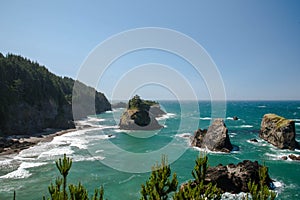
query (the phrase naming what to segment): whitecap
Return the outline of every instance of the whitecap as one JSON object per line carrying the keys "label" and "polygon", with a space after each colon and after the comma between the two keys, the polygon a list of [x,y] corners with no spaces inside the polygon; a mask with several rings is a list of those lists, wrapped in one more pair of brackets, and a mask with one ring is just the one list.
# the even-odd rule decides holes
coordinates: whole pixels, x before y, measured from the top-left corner
{"label": "whitecap", "polygon": [[7,174],[0,177],[2,179],[17,179],[27,178],[32,175],[31,174],[28,170],[25,169],[41,166],[46,164],[48,163],[44,163],[22,162],[18,169]]}
{"label": "whitecap", "polygon": [[160,117],[155,118],[160,121],[161,120],[165,120],[171,118],[173,118],[177,115],[173,113],[167,113],[162,116]]}
{"label": "whitecap", "polygon": [[[237,121],[233,119],[235,118],[234,117],[227,117],[226,120],[230,120]],[[238,118],[237,120],[240,121],[238,120],[242,120]]]}
{"label": "whitecap", "polygon": [[262,106],[258,106],[258,108],[266,108],[266,106],[264,105],[260,105]]}
{"label": "whitecap", "polygon": [[211,120],[213,118],[209,117],[200,117],[200,120]]}
{"label": "whitecap", "polygon": [[81,158],[79,155],[78,157],[74,157],[71,159],[75,162],[88,161],[97,161],[105,159],[105,157],[103,156],[93,156],[85,157],[81,156]]}
{"label": "whitecap", "polygon": [[236,200],[245,199],[247,197],[247,193],[242,192],[237,194],[233,194],[228,192],[226,192],[222,194],[221,199],[224,200]]}
{"label": "whitecap", "polygon": [[119,181],[119,184],[122,184],[128,182],[137,176],[135,175],[133,175],[128,178],[122,181]]}
{"label": "whitecap", "polygon": [[250,125],[242,125],[238,126],[233,126],[236,128],[252,128],[254,126]]}
{"label": "whitecap", "polygon": [[180,134],[176,134],[175,137],[186,138],[190,139],[189,138],[191,137],[191,133],[184,133]]}

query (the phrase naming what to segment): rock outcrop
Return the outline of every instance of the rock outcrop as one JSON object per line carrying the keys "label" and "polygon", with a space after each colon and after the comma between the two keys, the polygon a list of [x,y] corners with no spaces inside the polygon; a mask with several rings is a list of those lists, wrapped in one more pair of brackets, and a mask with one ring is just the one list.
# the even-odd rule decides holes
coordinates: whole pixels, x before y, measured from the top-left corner
{"label": "rock outcrop", "polygon": [[155,130],[163,128],[163,126],[159,124],[157,120],[154,118],[159,117],[166,113],[164,112],[160,109],[160,108],[158,103],[156,102],[143,100],[138,96],[137,95],[134,97],[129,101],[128,106],[125,112],[121,116],[119,125],[120,129],[129,130]]}
{"label": "rock outcrop", "polygon": [[[217,187],[221,189],[225,192],[236,193],[245,192],[249,192],[248,185],[247,185],[249,181],[254,181],[259,184],[259,168],[262,167],[257,161],[251,162],[253,161],[245,160],[244,161],[237,164],[238,165],[231,164],[224,166],[220,164],[219,166],[213,167],[208,168],[206,176],[205,181],[210,182],[217,185]],[[265,183],[269,188],[272,188],[272,181],[268,174]]]}
{"label": "rock outcrop", "polygon": [[203,129],[205,130],[198,129],[195,133],[192,139],[191,145],[194,146],[202,148],[207,148],[212,151],[230,152],[233,148],[229,138],[228,131],[224,122],[224,120],[220,119],[215,119],[211,126],[207,129],[209,130]]}
{"label": "rock outcrop", "polygon": [[299,148],[299,145],[295,139],[296,132],[295,131],[295,122],[292,120],[286,119],[282,117],[275,114],[265,114],[262,120],[261,125],[261,131],[260,129],[259,137],[265,140],[275,146],[281,149],[286,149],[295,150],[295,148]]}

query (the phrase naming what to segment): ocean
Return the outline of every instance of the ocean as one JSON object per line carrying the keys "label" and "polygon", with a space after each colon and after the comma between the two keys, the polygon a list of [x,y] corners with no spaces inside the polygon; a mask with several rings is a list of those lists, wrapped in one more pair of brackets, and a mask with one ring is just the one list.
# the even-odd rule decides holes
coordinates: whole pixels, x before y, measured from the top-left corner
{"label": "ocean", "polygon": [[[160,101],[161,106],[168,114],[158,120],[165,127],[158,131],[127,131],[119,130],[117,124],[124,109],[118,109],[95,116],[90,116],[80,122],[94,127],[93,128],[71,132],[54,138],[51,142],[41,143],[14,155],[0,156],[0,200],[12,199],[14,189],[18,200],[27,199],[40,199],[44,196],[49,197],[48,186],[59,174],[54,162],[65,154],[73,159],[73,164],[68,176],[68,183],[76,184],[80,181],[88,190],[91,195],[96,187],[103,185],[105,198],[110,199],[140,199],[141,184],[145,183],[149,176],[152,167],[156,162],[160,162],[162,154],[166,155],[171,166],[172,173],[176,172],[180,184],[192,178],[191,172],[194,166],[196,157],[205,150],[190,147],[188,136],[193,135],[196,128],[207,128],[211,122],[212,116],[212,108],[211,103],[206,101],[194,102]],[[300,101],[230,101],[226,103],[226,107],[223,117],[227,126],[232,144],[239,147],[239,151],[234,151],[228,154],[207,151],[210,167],[220,164],[238,163],[245,159],[254,160],[269,167],[269,174],[275,182],[278,199],[299,199],[300,183],[300,162],[280,159],[282,156],[292,154],[300,155],[300,151],[281,150],[274,147],[258,137],[261,120],[265,113],[274,113],[296,121],[296,139],[300,142]],[[254,138],[258,139],[257,144],[249,141]],[[237,116],[239,120],[232,120],[233,116]],[[198,108],[195,110],[195,102]]]}

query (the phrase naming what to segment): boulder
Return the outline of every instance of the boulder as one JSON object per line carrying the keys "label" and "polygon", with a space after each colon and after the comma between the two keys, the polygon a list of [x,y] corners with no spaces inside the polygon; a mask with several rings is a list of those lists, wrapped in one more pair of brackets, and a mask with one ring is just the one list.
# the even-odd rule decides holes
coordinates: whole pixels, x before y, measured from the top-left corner
{"label": "boulder", "polygon": [[215,119],[212,124],[208,129],[209,130],[203,129],[205,130],[198,129],[195,133],[193,138],[192,139],[191,145],[194,146],[202,148],[207,148],[212,151],[230,152],[233,148],[229,138],[228,131],[224,122],[224,120],[220,119]]}
{"label": "boulder", "polygon": [[292,160],[296,161],[300,161],[300,156],[297,156],[293,154],[291,154],[287,157],[290,158]]}
{"label": "boulder", "polygon": [[234,115],[233,120],[235,120],[235,121],[239,119],[236,115],[235,117]]}
{"label": "boulder", "polygon": [[[219,166],[213,167],[208,168],[206,175],[205,181],[210,182],[217,185],[218,188],[222,189],[223,192],[237,193],[244,192],[249,192],[248,185],[247,185],[249,181],[254,181],[259,184],[259,168],[262,167],[257,161],[244,160],[244,161],[237,164],[238,165],[231,164],[224,166],[220,164]],[[272,188],[272,181],[268,174],[265,183],[269,188]]]}
{"label": "boulder", "polygon": [[299,145],[295,139],[296,134],[295,129],[295,122],[292,120],[286,119],[282,117],[275,114],[265,114],[262,120],[261,125],[261,131],[260,129],[259,137],[265,140],[275,146],[281,149],[287,149],[294,150],[299,147]]}

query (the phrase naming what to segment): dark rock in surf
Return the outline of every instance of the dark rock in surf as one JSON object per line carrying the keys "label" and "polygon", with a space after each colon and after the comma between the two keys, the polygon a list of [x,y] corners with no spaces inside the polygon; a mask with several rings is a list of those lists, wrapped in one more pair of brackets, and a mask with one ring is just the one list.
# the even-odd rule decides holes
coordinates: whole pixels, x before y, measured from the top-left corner
{"label": "dark rock in surf", "polygon": [[203,129],[205,130],[198,129],[195,133],[193,138],[192,139],[191,145],[194,146],[202,148],[207,148],[212,151],[219,151],[229,153],[233,148],[229,138],[228,131],[224,122],[224,120],[220,119],[215,119],[211,126],[207,129],[209,130]]}
{"label": "dark rock in surf", "polygon": [[295,122],[292,120],[286,119],[280,116],[273,114],[265,114],[262,120],[261,125],[261,131],[260,129],[259,137],[260,137],[275,146],[281,149],[287,149],[294,150],[300,147],[298,143],[295,139],[296,134],[295,127]]}

